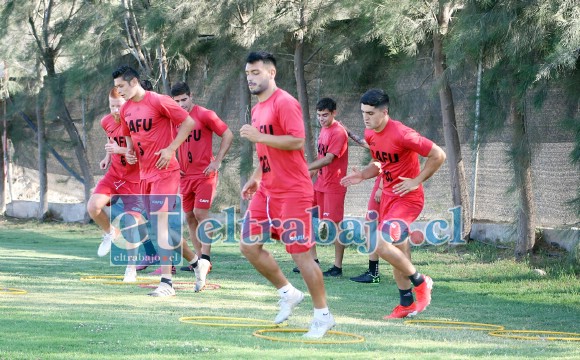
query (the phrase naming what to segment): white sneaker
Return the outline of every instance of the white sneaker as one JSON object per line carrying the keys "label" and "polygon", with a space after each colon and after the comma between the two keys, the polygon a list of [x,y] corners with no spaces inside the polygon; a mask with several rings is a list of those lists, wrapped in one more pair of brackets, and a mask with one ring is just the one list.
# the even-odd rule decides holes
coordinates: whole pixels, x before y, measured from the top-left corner
{"label": "white sneaker", "polygon": [[329,313],[328,316],[324,316],[324,318],[314,318],[311,323],[309,331],[302,336],[310,339],[318,339],[323,337],[326,333],[328,331],[333,328],[336,324],[332,314]]}
{"label": "white sneaker", "polygon": [[163,282],[160,282],[159,286],[152,292],[148,294],[149,296],[158,297],[162,297],[175,296],[175,291],[173,287]]}
{"label": "white sneaker", "polygon": [[132,282],[136,282],[136,271],[135,267],[133,267],[127,266],[124,277],[123,282],[129,283]]}
{"label": "white sneaker", "polygon": [[206,277],[209,271],[211,265],[209,261],[205,259],[200,259],[198,260],[198,264],[194,271],[196,279],[195,286],[195,292],[197,292],[202,291],[206,284]]}
{"label": "white sneaker", "polygon": [[304,298],[304,293],[298,290],[295,290],[290,293],[282,296],[278,303],[280,307],[279,313],[277,315],[274,321],[275,325],[281,323],[288,319],[288,318],[292,313],[293,308],[302,302]]}
{"label": "white sneaker", "polygon": [[103,235],[103,238],[101,243],[99,246],[97,253],[99,257],[103,257],[109,253],[110,251],[112,242],[115,240],[117,233],[115,228],[111,226],[111,229],[109,233]]}

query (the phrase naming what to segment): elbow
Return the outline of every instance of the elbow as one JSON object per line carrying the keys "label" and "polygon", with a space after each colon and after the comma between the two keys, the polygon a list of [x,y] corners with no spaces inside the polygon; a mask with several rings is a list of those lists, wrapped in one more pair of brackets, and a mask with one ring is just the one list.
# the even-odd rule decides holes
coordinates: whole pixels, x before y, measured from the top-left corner
{"label": "elbow", "polygon": [[305,143],[305,139],[296,138],[296,140],[292,142],[292,143],[289,150],[299,150],[303,148]]}

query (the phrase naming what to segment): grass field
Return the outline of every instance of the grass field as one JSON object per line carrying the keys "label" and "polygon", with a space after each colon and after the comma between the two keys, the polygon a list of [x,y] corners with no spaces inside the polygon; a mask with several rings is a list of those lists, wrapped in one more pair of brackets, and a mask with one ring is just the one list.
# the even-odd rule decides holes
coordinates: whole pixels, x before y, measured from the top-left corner
{"label": "grass field", "polygon": [[[270,320],[277,314],[277,294],[244,259],[235,245],[214,245],[212,257],[214,267],[208,278],[209,282],[219,284],[222,288],[195,293],[191,290],[179,290],[176,297],[159,299],[145,296],[150,290],[134,286],[120,286],[93,284],[80,281],[80,275],[123,274],[123,268],[109,266],[108,260],[95,256],[100,237],[95,225],[46,224],[10,221],[0,218],[0,288],[20,288],[29,291],[24,295],[0,295],[0,359],[186,359],[194,357],[232,359],[258,358],[263,359],[468,359],[473,358],[530,359],[543,358],[580,359],[580,342],[515,340],[492,337],[480,331],[419,328],[403,324],[400,320],[387,322],[381,319],[398,303],[398,293],[392,280],[390,267],[381,261],[381,284],[357,284],[347,279],[366,270],[367,258],[347,248],[343,278],[326,280],[329,304],[337,322],[336,330],[365,336],[365,343],[345,345],[300,344],[269,341],[252,336],[253,329],[196,326],[179,322],[178,318],[184,316],[231,316]],[[450,248],[446,246],[414,251],[415,263],[420,271],[429,274],[435,281],[432,305],[416,319],[449,320],[503,325],[508,329],[580,332],[580,269],[566,260],[566,256],[537,256],[519,264],[510,259],[511,252],[475,242],[465,246]],[[268,247],[295,286],[303,290],[305,286],[299,276],[291,273],[293,264],[281,245],[273,244]],[[311,301],[308,297],[295,311],[289,322],[290,327],[307,327],[312,315]],[[330,265],[332,249],[320,247],[319,254],[325,268]],[[176,281],[192,281],[190,273],[178,272]],[[536,266],[547,270],[547,276],[540,277],[532,271]]]}

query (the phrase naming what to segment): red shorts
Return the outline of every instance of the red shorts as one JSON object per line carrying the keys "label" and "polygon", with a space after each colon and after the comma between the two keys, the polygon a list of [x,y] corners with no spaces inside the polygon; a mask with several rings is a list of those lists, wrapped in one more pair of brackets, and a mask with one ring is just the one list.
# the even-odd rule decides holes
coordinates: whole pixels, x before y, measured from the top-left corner
{"label": "red shorts", "polygon": [[[108,173],[98,182],[92,194],[99,194],[108,196],[113,203],[117,203],[118,199],[122,199],[124,211],[132,211],[140,213],[144,207],[140,195],[140,184],[138,183],[127,182],[114,176]],[[111,201],[109,201],[106,206],[111,206]],[[131,195],[129,196],[123,196],[125,195]],[[121,196],[114,196],[119,195]]]}
{"label": "red shorts", "polygon": [[203,209],[210,209],[216,191],[217,183],[217,176],[210,177],[206,177],[193,179],[181,179],[180,186],[180,193],[182,194],[183,208],[183,212],[191,212],[194,208]]}
{"label": "red shorts", "polygon": [[334,193],[314,191],[314,206],[319,206],[319,219],[328,219],[336,223],[338,223],[342,221],[344,217],[344,200],[347,192],[341,193]]}
{"label": "red shorts", "polygon": [[393,242],[396,242],[407,237],[409,233],[409,227],[412,222],[416,220],[422,211],[424,206],[424,198],[420,197],[412,197],[386,196],[383,194],[380,204],[380,216],[381,230],[385,223],[390,222],[390,235]]}
{"label": "red shorts", "polygon": [[176,171],[164,172],[147,179],[142,179],[140,183],[140,191],[145,196],[149,195],[148,200],[144,202],[147,207],[148,212],[159,211],[170,211],[175,209],[177,202],[177,197],[180,179],[180,170],[174,170]]}
{"label": "red shorts", "polygon": [[[251,200],[248,211],[245,216],[242,227],[242,241],[248,244],[264,244],[268,239],[268,235],[272,234],[272,238],[278,239],[284,243],[288,253],[300,253],[307,252],[315,243],[312,239],[311,227],[312,197],[308,196],[300,198],[277,198],[267,197],[260,188]],[[254,239],[257,235],[261,235],[261,237]]]}

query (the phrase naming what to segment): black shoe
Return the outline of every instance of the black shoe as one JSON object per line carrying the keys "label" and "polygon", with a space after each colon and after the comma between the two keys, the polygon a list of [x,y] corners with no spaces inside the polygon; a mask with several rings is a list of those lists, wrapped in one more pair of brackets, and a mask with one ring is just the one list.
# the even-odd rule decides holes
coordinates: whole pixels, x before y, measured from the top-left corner
{"label": "black shoe", "polygon": [[380,283],[380,274],[374,275],[368,270],[366,272],[358,276],[349,278],[352,281],[362,283]]}
{"label": "black shoe", "polygon": [[341,277],[342,275],[342,268],[339,268],[333,265],[330,269],[322,273],[326,277]]}
{"label": "black shoe", "polygon": [[[295,273],[300,273],[300,271],[298,267],[296,267],[298,266],[294,267],[292,271]],[[320,268],[320,264],[318,260],[315,260],[315,261],[319,266]]]}

